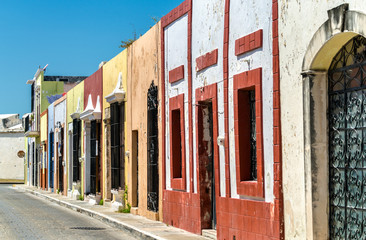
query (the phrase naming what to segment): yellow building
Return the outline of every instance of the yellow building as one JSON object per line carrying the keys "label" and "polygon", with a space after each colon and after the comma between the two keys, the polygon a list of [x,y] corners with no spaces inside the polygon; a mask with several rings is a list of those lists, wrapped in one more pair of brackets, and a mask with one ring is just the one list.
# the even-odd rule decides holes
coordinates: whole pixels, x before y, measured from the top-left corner
{"label": "yellow building", "polygon": [[123,194],[125,188],[127,176],[125,175],[126,163],[128,160],[128,154],[126,154],[124,146],[125,146],[126,133],[125,129],[126,121],[126,107],[128,103],[125,101],[126,97],[127,75],[127,50],[125,50],[103,65],[103,104],[102,117],[103,121],[102,126],[102,130],[103,134],[102,138],[104,141],[102,145],[103,163],[103,178],[104,184],[103,199],[107,202],[112,201],[117,204],[122,204]]}
{"label": "yellow building", "polygon": [[40,174],[41,180],[41,188],[45,190],[46,189],[48,188],[47,183],[48,168],[47,165],[48,156],[47,151],[47,147],[48,137],[47,139],[48,133],[48,111],[47,109],[39,116],[41,116],[40,123],[40,135],[41,147],[42,149],[40,153],[41,155],[41,170]]}
{"label": "yellow building", "polygon": [[66,163],[68,176],[67,177],[67,192],[68,196],[72,196],[76,198],[84,192],[82,188],[83,185],[81,176],[83,175],[82,171],[83,167],[80,165],[79,160],[84,154],[83,149],[83,125],[81,120],[80,122],[80,114],[84,109],[84,80],[67,92],[66,107],[66,123],[67,127],[66,146]]}

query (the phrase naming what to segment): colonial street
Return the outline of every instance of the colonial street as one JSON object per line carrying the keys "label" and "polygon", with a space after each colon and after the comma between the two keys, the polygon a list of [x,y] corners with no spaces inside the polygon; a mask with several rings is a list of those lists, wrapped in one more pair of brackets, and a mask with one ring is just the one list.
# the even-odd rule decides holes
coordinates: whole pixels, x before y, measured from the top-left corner
{"label": "colonial street", "polygon": [[58,205],[33,196],[20,190],[17,190],[6,184],[0,184],[0,239],[135,239],[134,237],[118,229],[109,226],[97,220],[62,207]]}

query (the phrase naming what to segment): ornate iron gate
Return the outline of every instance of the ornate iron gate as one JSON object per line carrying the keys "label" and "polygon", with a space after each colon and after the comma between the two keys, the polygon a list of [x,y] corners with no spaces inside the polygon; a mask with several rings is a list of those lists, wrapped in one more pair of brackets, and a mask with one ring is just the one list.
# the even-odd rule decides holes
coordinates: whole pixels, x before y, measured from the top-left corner
{"label": "ornate iron gate", "polygon": [[147,206],[149,210],[157,212],[158,210],[159,183],[158,166],[158,106],[158,102],[157,98],[158,90],[157,86],[155,86],[152,80],[147,96],[147,107],[148,111],[147,118],[147,122],[148,126],[147,131],[147,170],[148,168],[147,175]]}
{"label": "ornate iron gate", "polygon": [[329,181],[330,215],[329,219],[330,227],[330,239],[366,239],[366,122],[366,39],[360,36],[357,36],[344,45],[334,58],[332,62],[328,73],[329,121]]}

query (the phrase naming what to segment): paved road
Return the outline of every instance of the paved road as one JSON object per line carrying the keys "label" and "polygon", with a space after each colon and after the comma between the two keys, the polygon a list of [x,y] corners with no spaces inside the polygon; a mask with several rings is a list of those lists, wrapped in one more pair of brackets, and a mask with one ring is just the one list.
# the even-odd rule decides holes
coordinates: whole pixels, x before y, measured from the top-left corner
{"label": "paved road", "polygon": [[35,197],[20,190],[16,190],[7,184],[0,184],[0,239],[25,239],[29,240],[38,239],[74,239],[78,240],[83,239],[135,239],[135,238],[120,230],[111,227],[99,221],[92,218],[62,207],[58,205]]}

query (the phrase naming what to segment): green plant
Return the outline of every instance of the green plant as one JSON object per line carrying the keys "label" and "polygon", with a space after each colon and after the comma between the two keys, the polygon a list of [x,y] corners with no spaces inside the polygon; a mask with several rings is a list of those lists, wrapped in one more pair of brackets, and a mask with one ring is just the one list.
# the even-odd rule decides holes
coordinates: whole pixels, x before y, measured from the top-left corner
{"label": "green plant", "polygon": [[118,211],[120,213],[130,213],[131,207],[131,206],[128,202],[126,206],[127,207],[120,207]]}
{"label": "green plant", "polygon": [[134,31],[134,35],[133,39],[123,40],[122,40],[120,45],[119,47],[124,49],[129,47],[137,38],[136,31]]}
{"label": "green plant", "polygon": [[128,187],[129,186],[125,185],[125,188],[123,196],[124,203],[126,203],[128,199]]}
{"label": "green plant", "polygon": [[127,202],[128,200],[128,189],[127,185],[125,185],[125,189],[123,195],[123,199],[124,205],[118,209],[118,212],[123,213],[130,213],[131,207],[131,205]]}
{"label": "green plant", "polygon": [[85,198],[81,195],[79,195],[78,200],[83,201],[84,199]]}
{"label": "green plant", "polygon": [[57,189],[56,192],[58,195],[60,193],[60,189]]}
{"label": "green plant", "polygon": [[99,203],[99,205],[103,205],[104,203],[103,199],[101,199]]}

